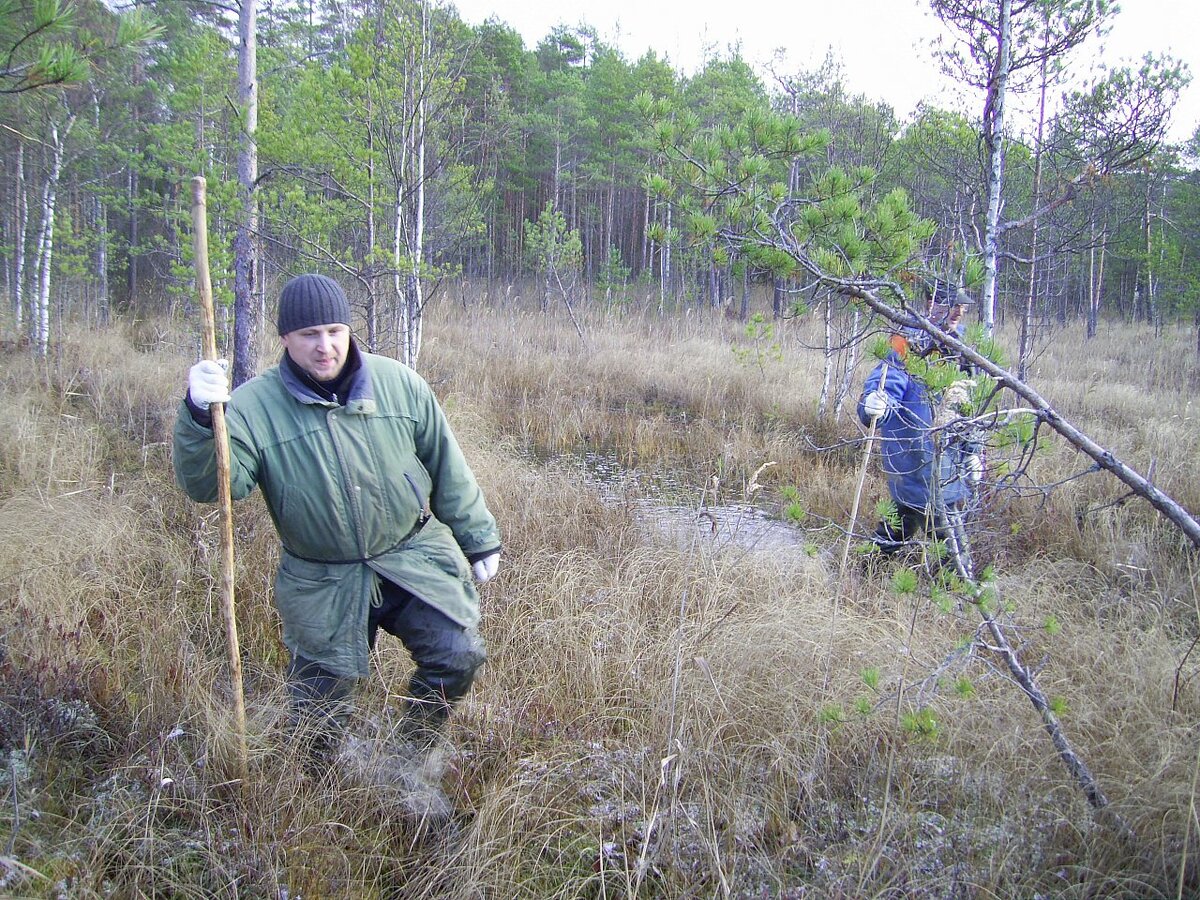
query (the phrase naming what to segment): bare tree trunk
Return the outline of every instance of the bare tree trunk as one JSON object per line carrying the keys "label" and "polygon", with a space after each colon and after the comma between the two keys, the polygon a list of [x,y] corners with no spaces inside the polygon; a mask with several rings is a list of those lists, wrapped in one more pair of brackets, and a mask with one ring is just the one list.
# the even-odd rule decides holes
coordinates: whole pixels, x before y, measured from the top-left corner
{"label": "bare tree trunk", "polygon": [[57,197],[57,189],[61,174],[65,150],[65,140],[75,121],[73,115],[64,126],[61,133],[57,125],[52,125],[50,129],[51,162],[42,194],[42,216],[37,245],[37,295],[35,300],[34,335],[34,349],[37,356],[44,358],[48,353],[50,333],[50,299],[52,272],[53,234]]}
{"label": "bare tree trunk", "polygon": [[1154,284],[1151,263],[1152,246],[1151,227],[1151,181],[1149,165],[1144,167],[1145,177],[1145,185],[1142,216],[1143,247],[1145,254],[1145,261],[1142,265],[1139,280],[1142,286],[1141,297],[1145,312],[1146,319],[1157,327]]}
{"label": "bare tree trunk", "polygon": [[[833,422],[838,422],[844,408],[844,404],[849,392],[853,370],[857,362],[859,342],[851,341],[844,352],[844,359],[841,377],[834,399],[833,408]],[[858,334],[859,325],[861,317],[861,309],[855,308],[853,312],[850,332],[851,336]]]}
{"label": "bare tree trunk", "polygon": [[644,191],[644,204],[642,238],[642,250],[641,254],[642,266],[643,271],[649,269],[652,264],[651,254],[651,247],[649,238],[650,230],[651,200],[649,191]]}
{"label": "bare tree trunk", "polygon": [[242,208],[233,243],[234,265],[234,327],[232,384],[236,386],[253,377],[257,373],[260,325],[256,297],[256,238],[258,227],[257,192],[257,130],[258,108],[257,75],[257,0],[241,0],[239,18],[238,104],[243,118],[237,165],[239,192]]}
{"label": "bare tree trunk", "polygon": [[136,201],[139,188],[138,173],[131,162],[127,171],[126,202],[129,213],[126,235],[128,244],[128,257],[126,287],[130,301],[136,301],[138,291],[139,269],[139,215]]}
{"label": "bare tree trunk", "polygon": [[97,285],[97,321],[102,326],[107,326],[110,322],[111,304],[108,274],[108,248],[107,207],[99,197],[94,197],[95,210],[96,250],[95,262]]}
{"label": "bare tree trunk", "polygon": [[[373,251],[378,239],[378,228],[374,212],[376,200],[375,143],[375,129],[368,127],[367,131],[368,153],[367,218],[367,247]],[[378,293],[375,288],[374,274],[369,273],[368,282],[368,295],[365,312],[367,346],[371,352],[379,352],[379,324]],[[373,108],[369,97],[367,117],[373,119]]]}
{"label": "bare tree trunk", "polygon": [[17,142],[17,155],[15,195],[15,220],[13,279],[13,297],[15,325],[18,334],[24,333],[25,300],[24,291],[26,277],[25,270],[25,260],[28,220],[27,188],[24,169],[24,142]]}
{"label": "bare tree trunk", "polygon": [[409,333],[409,343],[406,348],[405,361],[411,367],[416,367],[421,348],[423,331],[423,265],[426,182],[426,74],[430,50],[429,0],[424,0],[421,7],[422,15],[420,75],[419,81],[420,91],[417,107],[415,145],[415,213],[412,224],[413,238],[409,249],[412,261],[405,298],[412,324]]}
{"label": "bare tree trunk", "polygon": [[666,230],[665,228],[664,238],[660,252],[660,265],[661,269],[660,276],[660,313],[665,313],[667,297],[671,290],[672,267],[671,246],[672,208],[668,203],[667,208]]}
{"label": "bare tree trunk", "polygon": [[823,322],[824,331],[823,366],[823,377],[818,409],[818,420],[825,420],[829,401],[834,363],[834,357],[832,333],[832,297],[825,302]]}
{"label": "bare tree trunk", "polygon": [[987,142],[988,174],[988,200],[983,260],[984,264],[983,305],[985,330],[990,335],[994,333],[996,312],[999,220],[1003,182],[1005,107],[1011,52],[1011,0],[1001,0],[998,32],[999,50],[998,59],[989,84],[987,106],[984,117],[984,125]]}
{"label": "bare tree trunk", "polygon": [[[1040,217],[1034,216],[1031,228],[1029,273],[1025,309],[1021,324],[1018,355],[1018,377],[1023,380],[1027,377],[1030,356],[1032,352],[1034,311],[1038,273],[1038,245]],[[1047,62],[1044,55],[1040,65],[1040,87],[1038,121],[1035,150],[1035,164],[1033,194],[1031,209],[1038,210],[1041,205],[1043,151],[1047,82]]]}
{"label": "bare tree trunk", "polygon": [[427,0],[423,0],[421,7],[421,40],[409,94],[412,104],[409,129],[403,150],[404,160],[401,171],[409,174],[403,181],[410,187],[407,208],[402,195],[403,185],[397,185],[397,212],[405,208],[404,224],[397,224],[398,234],[402,233],[408,269],[401,282],[399,240],[395,248],[397,275],[397,293],[400,304],[398,346],[399,358],[407,365],[416,367],[421,346],[423,323],[422,269],[424,226],[426,130],[426,75],[430,51],[429,8]]}
{"label": "bare tree trunk", "polygon": [[749,274],[749,268],[748,266],[743,270],[742,281],[742,294],[740,312],[740,321],[747,321],[750,313],[751,286]]}

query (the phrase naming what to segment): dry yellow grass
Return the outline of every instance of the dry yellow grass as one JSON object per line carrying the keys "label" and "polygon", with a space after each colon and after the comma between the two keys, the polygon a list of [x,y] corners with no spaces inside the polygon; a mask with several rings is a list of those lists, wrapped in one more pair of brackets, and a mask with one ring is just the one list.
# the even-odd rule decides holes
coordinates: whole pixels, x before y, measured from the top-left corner
{"label": "dry yellow grass", "polygon": [[[1061,708],[1065,729],[1138,840],[1124,845],[1090,813],[1028,702],[976,636],[979,619],[970,608],[939,611],[924,580],[914,594],[893,594],[886,564],[835,579],[844,525],[857,476],[858,445],[822,452],[816,445],[860,436],[854,422],[816,423],[821,359],[799,345],[810,323],[779,326],[782,360],[741,365],[730,348],[747,342],[736,323],[699,318],[587,320],[582,341],[568,320],[510,308],[445,307],[429,322],[422,368],[442,399],[504,531],[502,575],[482,590],[490,665],[454,720],[447,786],[458,812],[453,830],[436,835],[398,815],[377,793],[336,778],[310,779],[281,732],[283,652],[269,595],[276,548],[267,514],[254,498],[237,507],[239,619],[247,681],[252,777],[245,794],[225,783],[234,768],[217,591],[213,510],[191,505],[171,483],[167,437],[192,349],[187,339],[147,341],[131,330],[71,335],[57,362],[42,367],[12,354],[0,366],[0,502],[7,534],[0,546],[1,738],[9,845],[0,864],[1,890],[22,896],[593,897],[925,896],[929,897],[1172,896],[1197,890],[1193,789],[1200,610],[1189,550],[1140,500],[1112,505],[1125,491],[1098,473],[1037,498],[1011,500],[990,519],[980,547],[994,563],[1014,642]],[[1187,342],[1108,331],[1088,346],[1070,331],[1039,356],[1036,385],[1082,427],[1155,480],[1195,511],[1200,492],[1188,394],[1198,380]],[[790,485],[810,512],[789,549],[744,545],[735,509],[763,463],[757,500],[777,512]],[[364,720],[385,715],[409,668],[402,647],[384,639],[359,704]],[[1033,481],[1054,483],[1086,466],[1057,439],[1032,461]],[[603,451],[628,470],[607,494],[587,477],[578,454]],[[645,512],[667,483],[684,526],[668,533],[649,526]],[[872,476],[861,516],[868,528],[882,483]],[[728,526],[714,541],[706,514]],[[925,709],[924,732],[907,717]]]}

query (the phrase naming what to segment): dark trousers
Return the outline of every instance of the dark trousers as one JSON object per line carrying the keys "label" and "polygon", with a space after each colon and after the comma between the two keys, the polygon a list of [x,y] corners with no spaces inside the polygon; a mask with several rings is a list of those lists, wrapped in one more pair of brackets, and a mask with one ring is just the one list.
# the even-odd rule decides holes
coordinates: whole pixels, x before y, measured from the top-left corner
{"label": "dark trousers", "polygon": [[[368,644],[373,648],[380,629],[400,639],[414,661],[415,669],[410,678],[405,706],[405,726],[412,731],[434,731],[447,719],[454,704],[468,692],[479,669],[486,660],[485,644],[474,628],[466,628],[403,589],[385,580],[381,584],[381,605],[370,609],[368,623]],[[337,675],[302,656],[293,654],[287,675],[294,716],[329,726],[335,730],[343,724],[351,709],[351,700],[355,679]]]}
{"label": "dark trousers", "polygon": [[871,539],[882,552],[890,554],[899,550],[908,542],[923,536],[928,532],[933,534],[937,539],[946,539],[946,522],[936,522],[932,513],[922,509],[895,503],[899,519],[899,527],[886,520],[880,521]]}

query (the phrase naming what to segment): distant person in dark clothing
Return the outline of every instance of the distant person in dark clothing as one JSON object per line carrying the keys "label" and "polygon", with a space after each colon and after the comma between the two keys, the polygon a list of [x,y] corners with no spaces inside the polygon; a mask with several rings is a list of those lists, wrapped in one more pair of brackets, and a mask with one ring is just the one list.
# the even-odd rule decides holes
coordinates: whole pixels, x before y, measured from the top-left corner
{"label": "distant person in dark clothing", "polygon": [[[925,384],[910,373],[910,363],[915,357],[926,359],[941,352],[934,338],[922,331],[893,335],[888,353],[867,377],[858,405],[858,416],[865,426],[875,422],[880,439],[882,464],[899,521],[881,520],[871,540],[884,553],[893,553],[907,542],[929,534],[947,540],[948,513],[962,509],[983,472],[977,446],[949,440],[939,451],[934,440],[936,405],[941,402],[956,403],[967,398],[932,397]],[[941,281],[927,290],[927,319],[961,340],[966,332],[961,320],[972,300],[963,290]],[[962,381],[952,386],[946,393],[964,394]],[[960,367],[970,375],[970,367],[960,362]]]}

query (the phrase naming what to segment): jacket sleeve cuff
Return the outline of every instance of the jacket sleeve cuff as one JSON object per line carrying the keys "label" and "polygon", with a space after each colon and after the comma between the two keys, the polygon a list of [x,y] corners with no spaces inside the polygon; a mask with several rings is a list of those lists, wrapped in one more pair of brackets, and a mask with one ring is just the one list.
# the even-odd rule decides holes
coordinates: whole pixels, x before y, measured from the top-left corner
{"label": "jacket sleeve cuff", "polygon": [[194,422],[203,427],[208,428],[212,428],[212,416],[210,411],[206,409],[202,409],[193,402],[189,391],[185,396],[185,404]]}
{"label": "jacket sleeve cuff", "polygon": [[466,554],[468,561],[473,564],[501,551],[501,546],[498,545],[493,548]]}

